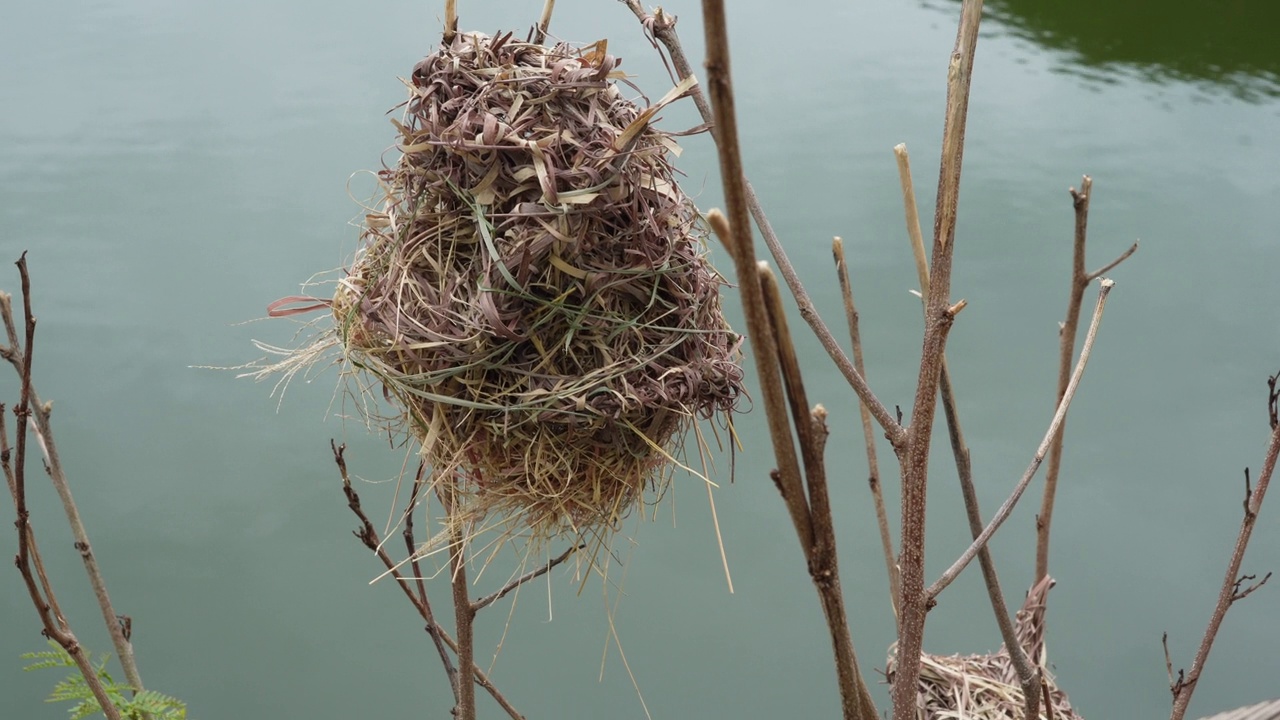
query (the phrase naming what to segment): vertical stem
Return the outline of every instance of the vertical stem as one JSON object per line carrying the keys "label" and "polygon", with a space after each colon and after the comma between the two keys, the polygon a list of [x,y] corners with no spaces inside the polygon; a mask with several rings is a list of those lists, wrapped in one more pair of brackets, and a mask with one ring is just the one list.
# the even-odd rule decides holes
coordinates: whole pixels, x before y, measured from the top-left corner
{"label": "vertical stem", "polygon": [[443,42],[447,44],[453,42],[457,34],[458,25],[457,6],[457,0],[446,0],[445,7]]}
{"label": "vertical stem", "polygon": [[458,720],[476,720],[474,661],[474,642],[473,623],[476,611],[470,600],[466,570],[465,539],[461,525],[456,515],[456,504],[451,497],[449,504],[449,521],[454,527],[449,553],[456,623],[458,666],[458,707],[455,716]]}
{"label": "vertical stem", "polygon": [[[1075,342],[1084,293],[1089,281],[1085,268],[1085,254],[1087,235],[1087,223],[1092,180],[1087,174],[1082,180],[1080,192],[1071,188],[1075,218],[1072,271],[1067,316],[1060,332],[1059,375],[1055,405],[1061,401],[1070,377]],[[1041,508],[1036,521],[1037,537],[1036,566],[1033,584],[1047,575],[1050,531],[1064,442],[1065,421],[1055,434],[1048,459]]]}
{"label": "vertical stem", "polygon": [[[893,544],[883,497],[883,492],[876,451],[874,428],[868,406],[859,399],[859,406],[869,471],[868,481],[872,494],[888,577],[891,603],[896,625],[898,618],[897,602],[900,589],[897,568],[894,558]],[[833,253],[851,339],[854,364],[859,373],[866,377],[859,327],[859,316],[855,305],[841,238],[837,237],[833,239]]]}
{"label": "vertical stem", "polygon": [[902,469],[902,540],[900,560],[901,581],[898,665],[892,690],[894,720],[916,720],[916,698],[925,621],[924,564],[926,500],[929,449],[936,406],[940,373],[947,335],[954,317],[949,298],[959,189],[970,82],[983,0],[965,0],[948,72],[948,86],[932,250],[933,275],[926,303],[926,321],[918,381],[905,447],[899,453]]}

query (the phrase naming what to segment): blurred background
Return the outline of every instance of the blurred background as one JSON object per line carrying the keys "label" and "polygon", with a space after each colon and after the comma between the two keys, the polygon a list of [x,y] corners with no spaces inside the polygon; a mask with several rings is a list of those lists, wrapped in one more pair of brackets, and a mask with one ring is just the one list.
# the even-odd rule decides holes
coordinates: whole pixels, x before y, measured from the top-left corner
{"label": "blurred background", "polygon": [[[362,171],[395,160],[389,111],[403,98],[402,77],[438,43],[443,3],[24,1],[9,4],[0,37],[0,258],[29,251],[37,313],[36,383],[53,410],[62,455],[118,610],[132,616],[135,648],[146,685],[186,700],[196,718],[448,717],[452,698],[422,623],[390,583],[368,584],[381,568],[355,539],[327,443],[345,440],[354,473],[374,483],[395,479],[405,455],[335,414],[333,371],[271,397],[271,386],[192,366],[235,366],[261,356],[250,340],[288,345],[297,326],[281,320],[245,324],[317,272],[339,268],[355,248],[357,204],[373,187]],[[951,335],[949,357],[985,512],[990,515],[1028,463],[1053,411],[1058,323],[1065,313],[1073,220],[1068,188],[1093,175],[1089,267],[1102,266],[1138,238],[1142,249],[1119,269],[1094,356],[1071,414],[1054,530],[1048,644],[1059,682],[1085,717],[1165,718],[1170,702],[1160,638],[1167,631],[1175,666],[1188,666],[1213,604],[1240,519],[1244,466],[1259,467],[1267,438],[1265,378],[1279,369],[1280,159],[1280,7],[1264,0],[1040,3],[991,0],[977,54],[964,165],[953,296],[970,302]],[[611,607],[633,679],[653,717],[836,717],[839,705],[826,630],[783,506],[765,473],[772,463],[761,411],[740,417],[736,482],[718,460],[716,503],[736,592],[728,593],[703,486],[682,475],[654,522],[630,521],[616,548],[626,567],[620,591],[560,570],[480,617],[477,659],[529,718],[645,718],[645,711],[608,630]],[[949,0],[779,3],[737,0],[729,12],[746,169],[824,316],[834,328],[843,324],[829,240],[846,238],[872,385],[886,403],[910,406],[919,352],[920,315],[891,147],[908,143],[927,229],[930,225],[945,88],[959,5]],[[832,412],[828,457],[846,597],[863,668],[881,668],[894,632],[853,394],[795,318],[811,398]],[[1275,695],[1280,589],[1267,586],[1230,612],[1191,710],[1203,715]],[[21,672],[20,653],[44,648],[38,621],[15,569],[0,569],[0,694],[4,718],[60,718],[65,710],[42,702],[59,675]],[[602,38],[650,99],[663,95],[671,82],[632,14],[616,1],[561,0],[551,33],[582,44]],[[34,473],[33,516],[64,609],[91,649],[110,649],[55,498]],[[987,652],[1001,644],[976,567],[939,598],[924,643],[932,653]],[[969,542],[950,459],[940,441],[931,483],[928,576],[934,579]],[[1032,578],[1039,483],[992,544],[1010,604],[1017,606]],[[542,2],[461,1],[462,29],[526,31]],[[685,186],[704,209],[722,204],[712,143],[703,136],[684,139]],[[1244,571],[1280,570],[1280,498],[1264,508]],[[691,59],[703,57],[698,3],[671,4]],[[686,100],[662,112],[669,131],[698,123]],[[896,528],[896,467],[886,446],[881,455]],[[363,486],[369,508],[384,509],[389,484]],[[0,396],[16,402],[18,381],[5,371]],[[16,293],[17,272],[4,265],[0,287]],[[15,553],[14,532],[0,533],[0,555]],[[481,593],[505,576],[496,570],[481,579]],[[482,693],[481,717],[499,716]]]}

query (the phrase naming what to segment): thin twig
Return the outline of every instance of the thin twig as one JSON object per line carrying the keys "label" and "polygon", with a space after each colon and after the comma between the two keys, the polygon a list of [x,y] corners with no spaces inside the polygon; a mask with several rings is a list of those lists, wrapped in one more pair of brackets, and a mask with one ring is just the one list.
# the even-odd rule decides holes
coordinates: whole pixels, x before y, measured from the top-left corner
{"label": "thin twig", "polygon": [[808,492],[808,502],[803,509],[810,517],[813,530],[813,548],[808,554],[808,569],[818,593],[832,641],[844,717],[872,720],[876,717],[876,710],[859,668],[851,637],[839,578],[834,531],[823,455],[828,434],[825,410],[819,405],[810,412],[798,360],[786,320],[781,294],[776,279],[766,266],[761,263],[759,277],[778,351],[778,359],[800,441]]}
{"label": "thin twig", "polygon": [[[1069,298],[1065,320],[1060,330],[1059,369],[1057,392],[1055,402],[1061,402],[1070,376],[1079,320],[1085,291],[1090,282],[1117,266],[1133,254],[1139,246],[1136,242],[1116,259],[1092,273],[1085,272],[1088,214],[1092,190],[1092,178],[1086,174],[1082,179],[1080,191],[1070,188],[1075,218],[1072,267]],[[1052,517],[1063,452],[1065,429],[1065,421],[1054,438],[1050,449],[1040,511],[1036,521],[1037,534],[1036,567],[1033,582],[1037,582],[1048,573],[1048,557]]]}
{"label": "thin twig", "polygon": [[[358,496],[351,484],[345,460],[345,444],[340,445],[331,440],[335,462],[338,466],[349,507],[360,521],[361,527],[352,533],[382,561],[388,572],[427,624],[426,629],[429,634],[437,634],[448,648],[457,653],[459,644],[436,621],[429,603],[425,598],[417,595],[409,581],[399,570],[399,566],[385,550],[375,528],[363,510]],[[473,664],[475,683],[484,688],[513,720],[525,719],[496,688],[482,669]],[[446,669],[451,667],[451,661],[445,660]]]}
{"label": "thin twig", "polygon": [[[889,584],[891,603],[896,625],[898,616],[897,604],[899,591],[899,581],[891,533],[886,512],[875,444],[875,434],[869,409],[859,398],[859,407],[869,472],[868,481],[872,494]],[[859,373],[866,377],[859,327],[859,317],[854,300],[841,238],[837,237],[833,239],[833,254],[850,334],[854,364]]]}
{"label": "thin twig", "polygon": [[1104,275],[1122,263],[1135,253],[1139,247],[1139,242],[1135,241],[1131,246],[1115,259],[1102,267],[1086,275],[1086,284]]}
{"label": "thin twig", "polygon": [[[1228,610],[1233,603],[1249,594],[1269,578],[1270,573],[1262,581],[1242,590],[1241,586],[1247,578],[1240,575],[1240,569],[1260,508],[1280,454],[1280,425],[1272,428],[1272,434],[1261,472],[1249,500],[1216,604],[1190,669],[1171,687],[1174,696],[1171,720],[1182,720],[1202,673],[1214,641]],[[1276,394],[1272,389],[1271,402],[1275,402]]]}
{"label": "thin twig", "polygon": [[1114,284],[1110,279],[1102,278],[1098,299],[1080,356],[1068,384],[1067,391],[1058,406],[1049,427],[1030,464],[1009,496],[996,512],[981,534],[926,592],[927,597],[932,600],[955,579],[999,528],[1010,514],[1046,456],[1053,437],[1066,415],[1090,356],[1102,317],[1107,296]]}
{"label": "thin twig", "polygon": [[[994,563],[986,546],[979,551],[978,557],[994,616],[1024,694],[1024,709],[1026,718],[1034,718],[1040,704],[1041,688],[1039,673],[1028,658],[1026,650],[1019,641],[1005,601]],[[951,446],[971,534],[976,539],[984,527],[972,474],[971,453],[965,441],[958,414],[947,361],[944,352],[940,374],[940,392]],[[905,144],[899,144],[893,149],[897,160],[907,219],[908,234],[915,259],[922,297],[927,297],[930,283],[930,274],[917,214],[913,180],[910,171],[909,158]]]}
{"label": "thin twig", "polygon": [[580,544],[569,547],[562,553],[536,569],[510,581],[500,590],[472,602],[473,610],[478,611],[492,604],[525,583],[537,578],[545,574],[568,559],[575,552],[585,548],[586,544]]}
{"label": "thin twig", "polygon": [[926,297],[926,316],[918,382],[905,445],[899,452],[902,481],[902,534],[899,564],[901,574],[900,609],[901,620],[898,636],[898,665],[892,690],[894,720],[914,720],[916,716],[917,687],[928,598],[924,591],[924,555],[928,461],[946,339],[960,304],[953,306],[950,300],[951,273],[969,93],[983,0],[964,0],[948,74],[948,86],[934,224],[930,287]]}
{"label": "thin twig", "polygon": [[[905,443],[906,433],[893,414],[875,395],[819,315],[808,293],[803,286],[778,237],[767,218],[752,186],[743,176],[739,176],[746,205],[775,261],[779,271],[797,303],[801,317],[806,321],[829,356],[880,425],[895,449]],[[680,80],[695,76],[675,30],[676,17],[658,10],[652,15],[646,13],[638,0],[620,0],[635,14],[647,31],[665,46]],[[711,126],[712,136],[720,148],[728,143],[715,119],[714,112],[700,88],[696,87],[690,92],[704,122]],[[737,221],[731,213],[730,222],[737,226]]]}

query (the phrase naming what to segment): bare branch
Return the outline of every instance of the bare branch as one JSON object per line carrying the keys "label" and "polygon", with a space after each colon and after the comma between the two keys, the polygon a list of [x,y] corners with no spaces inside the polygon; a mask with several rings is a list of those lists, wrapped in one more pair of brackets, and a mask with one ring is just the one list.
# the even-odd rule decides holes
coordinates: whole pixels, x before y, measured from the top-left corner
{"label": "bare branch", "polygon": [[[402,534],[411,566],[416,589],[419,599],[427,611],[428,623],[426,630],[436,648],[445,670],[454,698],[455,706],[460,703],[460,695],[458,671],[445,647],[440,630],[431,615],[425,581],[420,562],[421,556],[414,535],[414,524],[413,517],[418,506],[420,495],[427,485],[423,481],[426,470],[426,462],[420,459],[409,499],[404,515],[405,528]],[[345,461],[339,463],[345,480]],[[338,448],[334,447],[335,456],[339,456]],[[358,496],[356,502],[358,507]]]}
{"label": "bare branch", "polygon": [[[1138,250],[1137,242],[1111,262],[1091,273],[1085,272],[1089,204],[1092,193],[1092,178],[1086,174],[1082,179],[1080,190],[1069,188],[1075,216],[1074,227],[1073,256],[1069,297],[1066,316],[1060,331],[1059,364],[1058,384],[1055,402],[1061,401],[1070,376],[1077,332],[1085,290],[1090,283],[1121,264]],[[1064,445],[1065,422],[1054,439],[1050,450],[1040,512],[1037,516],[1037,539],[1035,581],[1047,575],[1051,526]]]}
{"label": "bare branch", "polygon": [[[1085,270],[1085,256],[1088,212],[1091,195],[1092,179],[1086,174],[1082,179],[1080,191],[1070,188],[1075,216],[1073,258],[1067,314],[1060,331],[1058,386],[1055,401],[1061,403],[1070,375],[1080,313],[1088,280]],[[1036,521],[1037,535],[1036,566],[1033,583],[1047,574],[1050,533],[1057,485],[1061,464],[1065,431],[1065,422],[1056,433],[1051,444],[1041,507]]]}
{"label": "bare branch", "polygon": [[[822,460],[817,448],[809,415],[809,407],[794,346],[790,334],[776,280],[764,262],[758,264],[758,277],[771,336],[774,341],[775,360],[781,373],[784,392],[799,442],[805,477],[812,483],[812,473],[821,471]],[[808,494],[801,484],[783,483],[779,475],[779,488],[792,519],[808,565],[813,568],[818,562],[817,557],[829,551],[817,537],[813,525],[813,512]],[[792,442],[789,435],[786,442]]]}
{"label": "bare branch", "polygon": [[[1182,720],[1202,673],[1214,641],[1228,610],[1233,603],[1246,597],[1264,584],[1271,577],[1270,572],[1259,582],[1244,588],[1243,584],[1255,576],[1240,574],[1240,569],[1260,508],[1280,454],[1280,426],[1273,428],[1263,467],[1246,508],[1242,522],[1216,603],[1205,632],[1190,669],[1184,676],[1180,673],[1179,679],[1171,689],[1174,696],[1171,720]],[[1269,402],[1274,402],[1277,395],[1272,380]]]}
{"label": "bare branch", "polygon": [[1233,586],[1232,601],[1237,601],[1246,597],[1251,594],[1265,584],[1273,574],[1269,571],[1262,579],[1247,586],[1242,588],[1243,583],[1258,579],[1256,575],[1241,575]]}
{"label": "bare branch", "polygon": [[1066,415],[1090,356],[1102,317],[1107,297],[1114,283],[1105,277],[1101,282],[1100,292],[1091,323],[1078,361],[1072,374],[1063,398],[1059,404],[1049,427],[1030,464],[1010,495],[997,511],[982,533],[960,557],[928,590],[926,594],[931,601],[951,583],[990,539],[1008,517],[1038,469]]}
{"label": "bare branch", "polygon": [[466,568],[466,542],[460,526],[456,525],[456,498],[449,496],[455,490],[451,487],[442,493],[450,523],[455,523],[449,549],[449,557],[457,637],[459,699],[454,716],[460,720],[476,720],[476,709],[474,687],[474,640],[473,623],[476,611],[470,600]]}

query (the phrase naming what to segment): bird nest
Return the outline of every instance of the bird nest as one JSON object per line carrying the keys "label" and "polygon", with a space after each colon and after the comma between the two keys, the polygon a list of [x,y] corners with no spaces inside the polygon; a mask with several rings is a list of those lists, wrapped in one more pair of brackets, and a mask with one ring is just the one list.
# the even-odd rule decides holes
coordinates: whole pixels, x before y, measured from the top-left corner
{"label": "bird nest", "polygon": [[376,378],[402,413],[401,419],[468,523],[492,516],[518,519],[539,537],[612,528],[645,497],[666,488],[684,434],[698,418],[728,417],[741,393],[740,340],[722,316],[720,291],[725,282],[707,261],[704,224],[693,202],[679,189],[669,158],[679,147],[651,124],[659,108],[688,92],[688,82],[647,108],[627,98],[616,84],[618,63],[602,42],[583,47],[522,42],[509,35],[459,34],[413,68],[399,131],[399,162],[378,172],[380,200],[365,218],[359,251],[331,303],[345,360]]}
{"label": "bird nest", "polygon": [[[1025,696],[1007,648],[1003,645],[997,652],[989,654],[944,656],[921,653],[921,668],[917,690],[917,720],[1026,720]],[[1042,682],[1040,712],[1035,720],[1083,720],[1070,705],[1066,693],[1058,688],[1052,675],[1048,672],[1044,636],[1045,601],[1054,581],[1046,576],[1030,590],[1023,607],[1015,617],[1015,634],[1032,664],[1039,668]],[[896,643],[888,662],[886,674],[891,683],[896,667]]]}

